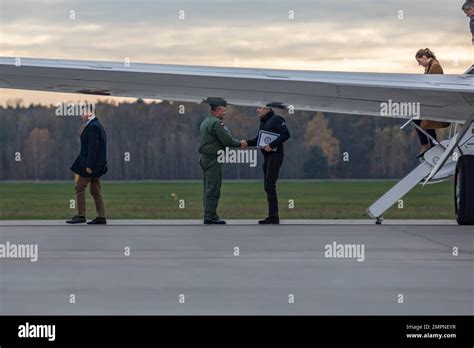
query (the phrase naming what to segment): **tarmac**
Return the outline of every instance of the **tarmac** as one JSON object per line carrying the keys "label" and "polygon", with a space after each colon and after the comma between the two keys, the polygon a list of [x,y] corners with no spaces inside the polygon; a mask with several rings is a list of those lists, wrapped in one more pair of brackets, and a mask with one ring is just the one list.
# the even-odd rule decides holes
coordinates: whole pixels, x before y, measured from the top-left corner
{"label": "tarmac", "polygon": [[[62,221],[0,221],[0,311],[0,315],[474,315],[474,226],[459,226],[452,220],[388,220],[377,226],[372,220],[288,220],[279,225],[260,226],[253,220],[230,220],[226,226],[207,226],[196,220],[114,220],[106,226],[67,225]],[[1,254],[2,246],[6,249],[21,245],[37,245],[37,261]]]}

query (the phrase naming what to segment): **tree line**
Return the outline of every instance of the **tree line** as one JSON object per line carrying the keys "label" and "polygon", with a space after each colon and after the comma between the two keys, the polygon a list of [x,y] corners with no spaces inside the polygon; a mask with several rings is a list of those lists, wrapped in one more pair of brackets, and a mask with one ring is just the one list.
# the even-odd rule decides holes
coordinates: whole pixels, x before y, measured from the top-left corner
{"label": "tree line", "polygon": [[[418,163],[415,157],[420,148],[413,129],[398,129],[404,121],[395,119],[296,111],[292,114],[276,111],[285,117],[292,136],[285,144],[285,160],[280,177],[285,179],[366,178],[394,178],[404,176]],[[201,179],[201,171],[198,163],[199,125],[209,112],[209,108],[206,104],[159,102],[146,103],[141,100],[131,103],[117,103],[113,100],[96,104],[96,113],[106,129],[108,136],[108,172],[105,178],[111,180],[164,180]],[[79,136],[83,127],[80,117],[56,116],[56,106],[31,105],[25,108],[19,104],[0,107],[0,180],[69,180],[73,177],[69,169],[79,151]],[[257,135],[259,122],[254,108],[229,106],[225,122],[236,139],[248,139]],[[224,174],[227,179],[261,179],[261,167],[252,168],[247,164],[224,165]],[[259,153],[259,164],[264,161]]]}

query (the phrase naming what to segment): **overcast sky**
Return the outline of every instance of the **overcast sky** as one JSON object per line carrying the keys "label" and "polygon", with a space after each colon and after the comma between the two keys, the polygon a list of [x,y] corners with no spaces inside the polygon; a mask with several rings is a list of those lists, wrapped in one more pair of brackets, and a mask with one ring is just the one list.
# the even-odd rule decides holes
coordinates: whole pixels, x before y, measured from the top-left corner
{"label": "overcast sky", "polygon": [[[419,48],[430,47],[437,55],[447,73],[462,73],[473,63],[473,52],[467,16],[460,10],[464,0],[254,0],[186,0],[162,1],[148,0],[130,1],[104,0],[100,1],[80,0],[0,0],[0,55],[5,56],[123,61],[126,57],[137,62],[318,70],[423,73],[423,69],[417,66],[413,56]],[[56,101],[75,100],[84,97],[38,92],[0,90],[0,104],[9,99],[23,98],[26,102],[52,103]]]}

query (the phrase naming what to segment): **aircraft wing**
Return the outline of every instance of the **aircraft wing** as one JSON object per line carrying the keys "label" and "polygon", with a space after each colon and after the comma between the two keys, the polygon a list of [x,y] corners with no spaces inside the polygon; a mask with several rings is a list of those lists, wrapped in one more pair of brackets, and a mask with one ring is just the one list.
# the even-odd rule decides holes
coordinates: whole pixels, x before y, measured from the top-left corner
{"label": "aircraft wing", "polygon": [[381,103],[420,103],[421,119],[427,119],[464,122],[474,111],[474,75],[467,73],[463,75],[439,75],[306,71],[171,65],[132,63],[128,66],[122,62],[66,60],[7,57],[0,57],[0,88],[20,89],[40,91],[89,94],[189,102],[201,102],[208,97],[220,97],[235,105],[260,106],[270,102],[277,102],[292,106],[296,110],[309,110],[336,113],[381,116]]}

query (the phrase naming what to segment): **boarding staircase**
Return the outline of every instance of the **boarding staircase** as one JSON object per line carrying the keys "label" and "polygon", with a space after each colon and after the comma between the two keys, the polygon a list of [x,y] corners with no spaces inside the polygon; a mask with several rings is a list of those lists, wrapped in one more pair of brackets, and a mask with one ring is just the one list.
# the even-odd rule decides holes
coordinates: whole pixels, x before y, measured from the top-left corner
{"label": "boarding staircase", "polygon": [[402,126],[403,128],[410,124],[417,128],[430,138],[436,145],[429,150],[422,156],[420,164],[368,208],[367,212],[372,218],[376,219],[376,224],[381,224],[383,220],[383,214],[394,205],[398,202],[412,189],[419,184],[433,183],[443,181],[450,178],[455,175],[457,159],[462,155],[474,154],[474,124],[470,122],[465,124],[459,133],[456,133],[458,124],[451,124],[450,139],[444,141],[438,142],[434,139],[421,128],[414,123],[412,119]]}

